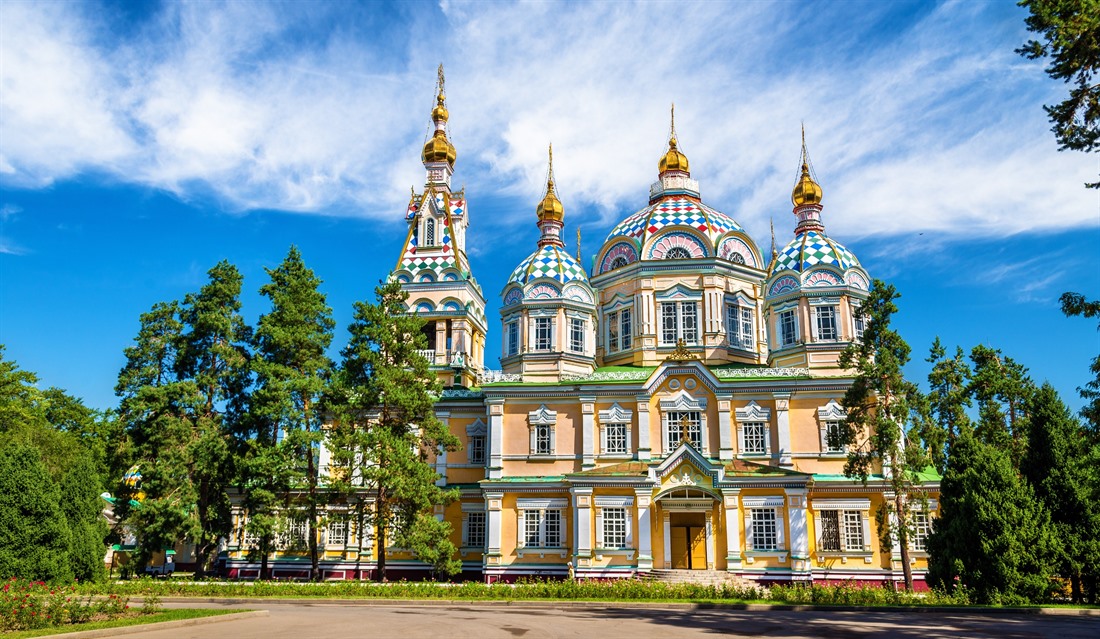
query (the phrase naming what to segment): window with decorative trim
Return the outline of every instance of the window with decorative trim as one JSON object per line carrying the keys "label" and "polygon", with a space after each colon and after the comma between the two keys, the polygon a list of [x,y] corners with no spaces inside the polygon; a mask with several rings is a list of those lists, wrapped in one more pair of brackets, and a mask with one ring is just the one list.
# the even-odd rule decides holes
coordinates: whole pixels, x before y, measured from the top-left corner
{"label": "window with decorative trim", "polygon": [[726,303],[726,320],[727,342],[730,347],[751,350],[753,346],[753,314],[751,308],[741,304]]}
{"label": "window with decorative trim", "polygon": [[484,549],[486,542],[487,521],[486,512],[482,510],[463,511],[462,547],[480,549]]}
{"label": "window with decorative trim", "polygon": [[823,452],[830,453],[845,453],[846,447],[843,441],[843,435],[842,422],[838,421],[827,421],[823,422],[824,438]]}
{"label": "window with decorative trim", "polygon": [[825,405],[817,409],[820,433],[820,443],[822,454],[837,454],[846,452],[847,448],[845,441],[846,432],[844,421],[848,415],[842,405],[835,400],[831,400]]}
{"label": "window with decorative trim", "polygon": [[607,423],[602,425],[601,430],[601,453],[607,455],[624,455],[629,453],[628,436],[628,428],[626,423]]}
{"label": "window with decorative trim", "polygon": [[668,411],[663,413],[664,447],[666,453],[672,452],[683,440],[699,450],[702,450],[702,423],[700,411]]}
{"label": "window with decorative trim", "polygon": [[779,548],[778,542],[779,538],[777,515],[775,508],[757,508],[750,511],[751,515],[750,546],[753,551],[773,551]]}
{"label": "window with decorative trim", "polygon": [[863,512],[856,510],[826,510],[819,513],[821,525],[820,536],[820,550],[824,552],[863,552],[865,548],[863,521]]}
{"label": "window with decorative trim", "polygon": [[606,313],[607,325],[607,352],[616,352],[630,349],[632,345],[632,313],[629,307]]}
{"label": "window with decorative trim", "polygon": [[556,412],[549,409],[543,404],[538,410],[529,413],[529,423],[531,431],[530,440],[530,455],[553,455],[555,451],[555,440]]}
{"label": "window with decorative trim", "polygon": [[428,218],[425,223],[425,227],[426,231],[425,236],[425,246],[436,246],[436,226],[434,218]]}
{"label": "window with decorative trim", "polygon": [[770,410],[761,406],[754,399],[747,406],[735,409],[735,416],[737,423],[738,449],[739,455],[750,456],[767,455],[771,452],[770,437]]}
{"label": "window with decorative trim", "polygon": [[563,507],[550,506],[541,508],[521,505],[519,510],[520,526],[522,533],[519,538],[519,545],[523,548],[562,548],[564,539],[563,530]]}
{"label": "window with decorative trim", "polygon": [[553,453],[551,433],[552,429],[550,425],[541,424],[535,426],[535,448],[533,453],[539,455],[548,455]]}
{"label": "window with decorative trim", "polygon": [[626,508],[602,508],[602,548],[611,549],[622,549],[627,547],[627,530],[628,512]]}
{"label": "window with decorative trim", "polygon": [[553,349],[553,319],[548,317],[538,317],[534,319],[534,337],[533,350],[540,351],[548,351]]}
{"label": "window with decorative trim", "polygon": [[932,531],[932,519],[930,513],[925,510],[914,510],[910,513],[912,529],[909,540],[911,549],[917,552],[927,552],[927,540]]}
{"label": "window with decorative trim", "polygon": [[660,346],[675,346],[678,340],[683,339],[686,345],[696,345],[699,340],[698,303],[693,301],[677,301],[660,303],[661,321]]}
{"label": "window with decorative trim", "polygon": [[821,305],[814,308],[816,327],[816,333],[815,337],[817,341],[835,341],[838,339],[837,320],[837,307],[832,305]]}
{"label": "window with decorative trim", "polygon": [[578,353],[583,353],[585,349],[585,320],[577,318],[570,318],[570,351]]}
{"label": "window with decorative trim", "polygon": [[347,535],[348,531],[348,521],[346,515],[342,514],[332,514],[329,518],[325,531],[324,545],[331,546],[344,546],[348,541]]}
{"label": "window with decorative trim", "polygon": [[603,551],[611,551],[632,549],[634,544],[633,535],[633,498],[629,497],[603,496],[594,497],[595,514],[596,546]]}
{"label": "window with decorative trim", "polygon": [[506,328],[505,355],[510,357],[518,354],[519,348],[519,320],[507,321]]}
{"label": "window with decorative trim", "polygon": [[853,321],[853,333],[855,341],[862,341],[865,330],[865,318],[861,312],[861,306],[858,304],[851,304],[851,310]]}
{"label": "window with decorative trim", "polygon": [[795,309],[789,309],[778,312],[777,330],[781,347],[791,346],[798,342],[798,336],[797,317]]}
{"label": "window with decorative trim", "polygon": [[485,449],[486,437],[483,435],[475,435],[468,438],[468,442],[467,455],[469,464],[482,465],[485,463]]}

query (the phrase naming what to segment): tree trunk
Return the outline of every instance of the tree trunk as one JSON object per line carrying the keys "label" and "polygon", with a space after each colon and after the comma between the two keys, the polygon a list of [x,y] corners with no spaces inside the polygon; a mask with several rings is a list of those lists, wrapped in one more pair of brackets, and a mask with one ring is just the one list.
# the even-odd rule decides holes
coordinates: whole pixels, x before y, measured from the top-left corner
{"label": "tree trunk", "polygon": [[384,500],[384,491],[379,489],[378,496],[377,511],[378,515],[377,520],[375,545],[378,553],[378,569],[376,579],[380,582],[386,581],[386,519],[384,515],[385,511],[383,506]]}
{"label": "tree trunk", "polygon": [[312,446],[307,446],[306,450],[307,460],[307,470],[309,486],[309,531],[310,539],[309,544],[311,559],[311,581],[322,581],[319,569],[318,536],[317,523],[318,519],[317,506],[317,475],[313,455]]}
{"label": "tree trunk", "polygon": [[268,559],[270,546],[270,535],[265,535],[261,542],[261,559],[260,580],[269,580],[271,577],[269,573]]}
{"label": "tree trunk", "polygon": [[897,518],[898,540],[900,548],[901,559],[906,591],[913,592],[913,581],[912,568],[910,562],[908,531],[904,505],[905,496],[899,492],[895,497],[895,510]]}
{"label": "tree trunk", "polygon": [[196,565],[194,573],[195,579],[203,579],[206,575],[206,566],[209,559],[210,549],[211,544],[205,540],[200,540],[200,543],[196,545]]}

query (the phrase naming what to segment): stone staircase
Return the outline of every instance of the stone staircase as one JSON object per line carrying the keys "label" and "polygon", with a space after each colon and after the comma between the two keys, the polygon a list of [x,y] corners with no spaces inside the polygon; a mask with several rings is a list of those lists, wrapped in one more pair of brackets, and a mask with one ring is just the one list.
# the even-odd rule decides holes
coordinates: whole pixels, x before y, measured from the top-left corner
{"label": "stone staircase", "polygon": [[722,571],[708,570],[661,569],[654,569],[649,572],[641,574],[640,578],[651,581],[657,581],[667,583],[687,583],[708,586],[716,586],[727,585],[739,588],[754,588],[765,590],[766,588],[751,580]]}

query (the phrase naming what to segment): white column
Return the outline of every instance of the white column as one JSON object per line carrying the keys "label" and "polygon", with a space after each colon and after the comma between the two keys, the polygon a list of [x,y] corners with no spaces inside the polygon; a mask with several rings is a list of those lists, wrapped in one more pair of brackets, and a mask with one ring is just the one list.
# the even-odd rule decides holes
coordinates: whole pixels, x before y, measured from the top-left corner
{"label": "white column", "polygon": [[[435,482],[437,486],[446,486],[447,482],[447,450],[441,450],[436,457],[435,470],[439,477]],[[439,412],[436,417],[443,423],[445,429],[449,429],[449,412]]]}
{"label": "white column", "polygon": [[651,458],[649,396],[647,395],[638,395],[636,404],[638,420],[638,444],[637,459],[643,461]]}
{"label": "white column", "polygon": [[790,393],[774,393],[773,398],[775,399],[776,413],[776,420],[778,435],[778,442],[779,464],[785,466],[792,466],[790,424],[789,407]]}
{"label": "white column", "polygon": [[592,488],[584,487],[570,488],[572,497],[574,516],[574,567],[580,567],[583,559],[583,565],[589,565],[592,554]]}
{"label": "white column", "polygon": [[718,395],[718,419],[719,437],[720,441],[719,446],[719,458],[722,460],[730,460],[734,459],[734,455],[731,413],[731,395]]}
{"label": "white column", "polygon": [[653,565],[651,531],[651,512],[652,508],[651,489],[647,488],[635,488],[638,517],[638,529],[637,533],[638,547],[638,562],[637,566],[639,571],[652,571]]}
{"label": "white column", "polygon": [[671,569],[673,565],[671,559],[671,536],[670,513],[664,511],[663,516],[664,554],[665,568]]}
{"label": "white column", "polygon": [[708,570],[713,570],[715,567],[715,558],[716,554],[715,547],[715,542],[713,532],[713,511],[710,511],[705,514],[705,528],[706,550],[706,565]]}
{"label": "white column", "polygon": [[742,555],[739,529],[741,522],[741,517],[739,503],[739,496],[740,488],[722,489],[723,498],[724,520],[726,534],[727,556],[727,571],[739,571],[742,566]]}
{"label": "white column", "polygon": [[504,398],[495,398],[485,400],[489,410],[489,423],[488,427],[489,433],[488,441],[489,447],[489,454],[488,477],[492,479],[499,479],[502,475],[503,420]]}
{"label": "white column", "polygon": [[595,433],[595,397],[580,397],[582,417],[582,470],[587,470],[595,467],[595,449],[594,445]]}
{"label": "white column", "polygon": [[809,547],[807,513],[807,490],[803,489],[786,489],[788,516],[790,531],[790,539],[791,565],[793,573],[804,573],[807,577],[811,568],[809,553]]}

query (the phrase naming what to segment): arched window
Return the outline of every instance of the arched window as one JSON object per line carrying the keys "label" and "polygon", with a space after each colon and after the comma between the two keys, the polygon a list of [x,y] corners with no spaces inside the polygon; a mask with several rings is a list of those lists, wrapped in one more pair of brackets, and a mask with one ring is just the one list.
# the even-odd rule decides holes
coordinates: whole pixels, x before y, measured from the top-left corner
{"label": "arched window", "polygon": [[426,246],[435,246],[436,242],[435,235],[435,219],[429,218],[426,222]]}
{"label": "arched window", "polygon": [[730,258],[733,263],[738,264],[745,264],[745,259],[743,255],[738,252],[734,252]]}
{"label": "arched window", "polygon": [[668,249],[665,255],[665,259],[690,259],[692,256],[689,250],[683,247],[678,246]]}
{"label": "arched window", "polygon": [[629,263],[626,257],[622,256],[618,256],[613,259],[610,265],[611,270],[617,269],[625,266]]}

